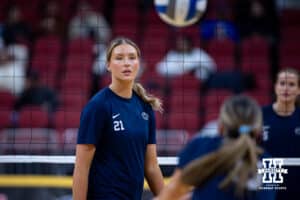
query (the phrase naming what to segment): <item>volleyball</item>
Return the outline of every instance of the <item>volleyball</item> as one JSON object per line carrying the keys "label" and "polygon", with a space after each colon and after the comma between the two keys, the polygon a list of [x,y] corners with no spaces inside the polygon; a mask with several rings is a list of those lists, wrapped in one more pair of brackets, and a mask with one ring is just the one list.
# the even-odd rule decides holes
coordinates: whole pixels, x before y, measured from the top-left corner
{"label": "volleyball", "polygon": [[204,14],[207,7],[207,0],[155,0],[155,7],[158,14],[161,19],[168,24],[174,26],[179,27],[183,27],[191,25],[197,22],[203,14]]}

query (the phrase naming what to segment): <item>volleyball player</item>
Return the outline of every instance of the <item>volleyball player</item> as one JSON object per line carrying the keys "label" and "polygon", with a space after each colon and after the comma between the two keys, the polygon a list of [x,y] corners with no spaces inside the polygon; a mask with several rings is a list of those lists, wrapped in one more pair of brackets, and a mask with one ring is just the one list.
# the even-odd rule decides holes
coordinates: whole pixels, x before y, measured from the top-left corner
{"label": "volleyball player", "polygon": [[[270,153],[272,157],[283,158],[291,158],[300,157],[300,110],[296,103],[297,98],[300,93],[300,81],[299,72],[296,70],[289,67],[278,72],[274,88],[275,90],[276,100],[273,104],[263,107],[263,119],[264,123],[263,130],[263,147]],[[277,198],[278,200],[285,199],[293,200],[294,199],[299,199],[299,191],[298,187],[300,179],[300,167],[290,167],[282,166],[288,169],[288,174],[283,174],[283,183],[280,185],[287,188],[278,191]]]}
{"label": "volleyball player", "polygon": [[117,199],[140,200],[143,192],[144,177],[145,177],[154,195],[157,195],[163,187],[163,177],[157,162],[155,129],[155,123],[154,110],[162,111],[161,102],[158,98],[148,95],[142,86],[134,81],[139,70],[140,60],[140,51],[136,44],[127,38],[117,38],[111,42],[107,50],[107,69],[111,74],[112,81],[109,86],[103,89],[99,92],[91,99],[82,112],[77,144],[76,149],[76,159],[73,180],[73,200]]}
{"label": "volleyball player", "polygon": [[173,200],[180,199],[189,192],[193,190],[192,199],[197,200],[203,199],[216,200],[250,199],[253,200],[261,199],[268,200],[274,199],[275,191],[259,190],[261,180],[257,179],[257,164],[260,159],[258,154],[262,153],[262,149],[257,146],[255,139],[258,135],[261,129],[262,123],[262,117],[261,110],[255,101],[248,97],[244,96],[234,96],[224,102],[221,108],[218,130],[221,136],[211,138],[197,137],[188,144],[179,155],[179,163],[173,175],[169,184],[165,187],[157,198],[160,200]]}

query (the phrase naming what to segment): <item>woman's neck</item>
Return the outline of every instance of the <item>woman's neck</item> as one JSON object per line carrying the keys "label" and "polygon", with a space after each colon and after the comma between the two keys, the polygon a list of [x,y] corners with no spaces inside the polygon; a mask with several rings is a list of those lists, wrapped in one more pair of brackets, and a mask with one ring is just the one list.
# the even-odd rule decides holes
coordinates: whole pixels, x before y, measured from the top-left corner
{"label": "woman's neck", "polygon": [[124,98],[130,98],[132,97],[132,93],[133,83],[111,83],[109,86],[110,89],[119,96],[123,97]]}
{"label": "woman's neck", "polygon": [[295,110],[295,104],[293,103],[288,103],[278,102],[278,101],[273,104],[273,109],[278,115],[283,116],[288,116],[292,114]]}

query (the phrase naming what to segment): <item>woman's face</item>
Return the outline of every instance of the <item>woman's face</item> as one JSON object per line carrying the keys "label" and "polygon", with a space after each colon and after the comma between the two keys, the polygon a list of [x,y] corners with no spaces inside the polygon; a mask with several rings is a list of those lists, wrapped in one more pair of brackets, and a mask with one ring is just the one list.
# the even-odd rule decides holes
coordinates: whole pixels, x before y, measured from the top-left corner
{"label": "woman's face", "polygon": [[128,44],[122,44],[120,45],[115,47],[112,52],[111,57],[108,63],[108,70],[112,73],[112,77],[113,81],[115,79],[121,81],[134,81],[137,75],[139,68],[139,57],[137,53],[137,50],[132,46]]}
{"label": "woman's face", "polygon": [[297,97],[300,93],[300,91],[298,83],[298,77],[296,74],[288,72],[281,72],[278,76],[277,83],[276,81],[275,87],[275,91],[277,99],[277,101],[285,103],[295,103]]}

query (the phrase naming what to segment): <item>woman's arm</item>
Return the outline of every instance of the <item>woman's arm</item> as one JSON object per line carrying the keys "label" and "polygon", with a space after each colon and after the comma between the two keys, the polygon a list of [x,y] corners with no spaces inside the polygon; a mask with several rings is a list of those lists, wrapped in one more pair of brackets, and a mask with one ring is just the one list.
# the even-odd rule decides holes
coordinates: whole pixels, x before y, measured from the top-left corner
{"label": "woman's arm", "polygon": [[78,144],[76,147],[76,156],[75,167],[73,177],[73,200],[85,200],[87,199],[88,179],[90,166],[95,152],[95,146],[91,144]]}
{"label": "woman's arm", "polygon": [[154,195],[158,195],[159,193],[162,189],[164,185],[163,181],[163,177],[160,169],[158,164],[157,157],[156,148],[156,144],[148,144],[147,147],[146,152],[144,170],[145,168],[145,176],[149,186]]}
{"label": "woman's arm", "polygon": [[176,169],[171,179],[169,184],[163,189],[157,198],[154,199],[157,200],[180,200],[187,199],[188,195],[189,197],[189,192],[194,188],[181,182],[181,174],[182,174],[180,169]]}

